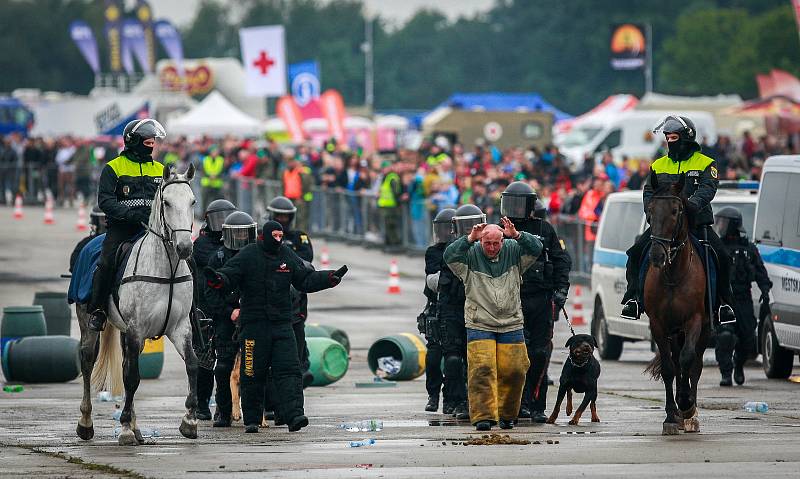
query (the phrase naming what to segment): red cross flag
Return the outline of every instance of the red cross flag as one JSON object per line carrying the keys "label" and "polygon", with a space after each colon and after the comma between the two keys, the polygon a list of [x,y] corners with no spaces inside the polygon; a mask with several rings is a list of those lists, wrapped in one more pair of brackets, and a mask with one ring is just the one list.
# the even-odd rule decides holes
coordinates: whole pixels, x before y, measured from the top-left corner
{"label": "red cross flag", "polygon": [[242,60],[246,75],[246,95],[251,96],[264,96],[277,97],[287,93],[284,29],[283,25],[244,28],[239,30]]}

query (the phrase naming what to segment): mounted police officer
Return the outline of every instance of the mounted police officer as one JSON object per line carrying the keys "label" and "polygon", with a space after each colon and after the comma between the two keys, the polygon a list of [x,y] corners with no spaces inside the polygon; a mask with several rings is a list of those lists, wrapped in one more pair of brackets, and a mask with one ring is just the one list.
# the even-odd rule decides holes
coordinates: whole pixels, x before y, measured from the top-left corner
{"label": "mounted police officer", "polygon": [[[216,394],[217,412],[213,427],[227,427],[231,426],[232,402],[230,384],[230,378],[239,348],[235,333],[240,311],[240,297],[238,291],[233,290],[225,292],[221,295],[206,285],[204,294],[214,325],[214,335],[213,342],[216,355],[216,364],[214,368],[214,377],[217,383]],[[207,265],[213,269],[220,269],[243,248],[249,244],[256,242],[257,224],[248,213],[236,211],[227,216],[222,225],[222,233],[223,245],[210,258]]]}
{"label": "mounted police officer", "polygon": [[293,286],[302,292],[313,292],[337,286],[347,271],[346,265],[338,270],[311,271],[295,253],[283,243],[283,229],[279,222],[267,221],[262,227],[256,244],[246,246],[223,266],[217,270],[207,267],[204,272],[208,285],[222,295],[227,291],[239,289],[241,300],[239,319],[241,325],[240,336],[242,405],[245,433],[256,433],[262,420],[267,371],[271,367],[278,394],[278,414],[288,425],[290,431],[297,431],[308,425],[308,418],[304,415],[302,379],[294,333],[292,329],[292,305],[289,288]]}
{"label": "mounted police officer", "polygon": [[548,419],[545,414],[548,385],[548,367],[553,348],[553,326],[566,302],[569,289],[569,274],[571,267],[571,259],[552,225],[545,220],[546,209],[538,199],[535,190],[525,182],[518,181],[510,184],[501,195],[501,215],[509,218],[518,230],[528,232],[539,238],[543,245],[542,253],[534,264],[523,275],[520,291],[527,350],[531,365],[527,374],[520,417],[531,417],[534,422],[543,423]]}
{"label": "mounted police officer", "polygon": [[748,358],[753,357],[758,353],[756,342],[756,322],[751,292],[752,281],[756,282],[761,292],[760,301],[763,305],[769,305],[769,294],[772,284],[757,248],[748,238],[742,224],[742,215],[736,208],[726,207],[715,214],[714,229],[720,237],[732,262],[732,272],[731,285],[735,299],[733,305],[737,320],[735,324],[722,325],[718,331],[715,351],[721,375],[720,386],[732,386],[732,378],[739,385],[744,384],[744,364]]}
{"label": "mounted police officer", "polygon": [[90,230],[89,235],[81,240],[75,247],[71,255],[70,260],[69,272],[72,273],[74,266],[83,247],[97,236],[105,233],[106,229],[106,214],[95,204],[90,214]]}
{"label": "mounted police officer", "polygon": [[[210,306],[203,287],[204,282],[200,278],[202,270],[208,265],[210,260],[223,245],[222,231],[224,222],[227,216],[237,211],[235,206],[229,201],[222,199],[218,199],[210,202],[204,213],[204,224],[197,239],[194,241],[191,268],[193,272],[195,293],[195,304],[201,316],[211,315]],[[211,340],[212,333],[208,331],[199,331],[195,327],[193,346],[198,357],[208,359],[200,362],[198,373],[197,386],[198,404],[197,417],[201,420],[210,420],[212,416],[208,405],[214,388],[214,351],[209,344],[205,352],[200,349],[202,345]],[[197,334],[204,334],[204,339],[200,339]]]}
{"label": "mounted police officer", "polygon": [[[455,407],[449,395],[450,391],[448,381],[442,373],[441,364],[443,356],[443,343],[446,337],[443,323],[438,312],[439,280],[443,269],[447,269],[443,259],[444,250],[455,238],[452,221],[456,211],[450,207],[439,212],[433,220],[433,244],[427,248],[425,255],[425,262],[426,284],[424,290],[427,301],[425,309],[418,319],[418,328],[421,334],[425,335],[427,343],[427,350],[425,366],[426,373],[426,389],[428,393],[428,401],[424,410],[431,412],[436,412],[439,406],[440,390],[444,391],[443,413],[452,414]],[[461,380],[460,375],[456,380]]]}
{"label": "mounted police officer", "polygon": [[98,268],[93,279],[92,296],[87,309],[92,312],[88,327],[95,331],[103,330],[107,317],[106,308],[113,281],[116,251],[121,244],[134,238],[141,233],[149,222],[152,201],[161,183],[163,175],[163,165],[153,160],[153,152],[157,139],[163,139],[166,135],[165,129],[158,121],[149,118],[130,121],[123,130],[124,148],[120,155],[106,164],[101,172],[98,189],[98,205],[106,215],[108,229],[104,240]]}
{"label": "mounted police officer", "polygon": [[[733,301],[730,285],[730,258],[719,237],[710,226],[713,222],[711,202],[715,196],[718,185],[718,171],[715,160],[701,153],[701,148],[696,139],[696,129],[694,123],[687,117],[672,115],[667,117],[654,129],[654,133],[663,133],[667,142],[668,154],[656,160],[651,166],[651,170],[645,182],[643,196],[645,213],[654,194],[652,183],[655,176],[659,185],[676,184],[682,175],[687,176],[683,192],[688,199],[687,206],[689,214],[695,219],[691,227],[691,232],[696,238],[709,244],[716,254],[719,266],[717,288],[721,304],[718,314],[721,323],[726,324],[736,320],[732,307]],[[628,259],[626,267],[627,289],[622,301],[624,305],[621,316],[630,319],[638,319],[642,311],[638,298],[640,289],[639,274],[642,255],[652,239],[649,227],[634,245],[627,251]]]}

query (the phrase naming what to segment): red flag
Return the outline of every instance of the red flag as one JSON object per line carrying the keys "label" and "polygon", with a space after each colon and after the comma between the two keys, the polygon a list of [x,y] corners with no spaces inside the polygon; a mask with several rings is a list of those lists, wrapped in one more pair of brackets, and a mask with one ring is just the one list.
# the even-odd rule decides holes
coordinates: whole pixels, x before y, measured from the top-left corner
{"label": "red flag", "polygon": [[345,113],[346,115],[343,99],[337,90],[326,90],[320,97],[320,104],[323,114],[328,121],[330,133],[340,144],[346,142],[346,132],[344,124]]}
{"label": "red flag", "polygon": [[295,143],[300,143],[304,141],[306,135],[302,127],[302,122],[303,118],[299,107],[291,95],[286,95],[277,100],[276,108],[278,117],[282,119],[285,124],[290,135]]}

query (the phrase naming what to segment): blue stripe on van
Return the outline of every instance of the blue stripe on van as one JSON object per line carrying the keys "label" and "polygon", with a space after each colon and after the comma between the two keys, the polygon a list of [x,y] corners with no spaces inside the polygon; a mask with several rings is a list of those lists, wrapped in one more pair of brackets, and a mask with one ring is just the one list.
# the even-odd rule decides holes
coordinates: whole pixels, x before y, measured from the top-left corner
{"label": "blue stripe on van", "polygon": [[796,250],[759,244],[758,247],[760,253],[765,263],[795,267],[800,267],[800,251]]}
{"label": "blue stripe on van", "polygon": [[628,255],[622,252],[595,249],[593,255],[593,260],[594,264],[598,264],[604,266],[620,267],[624,268],[626,265]]}

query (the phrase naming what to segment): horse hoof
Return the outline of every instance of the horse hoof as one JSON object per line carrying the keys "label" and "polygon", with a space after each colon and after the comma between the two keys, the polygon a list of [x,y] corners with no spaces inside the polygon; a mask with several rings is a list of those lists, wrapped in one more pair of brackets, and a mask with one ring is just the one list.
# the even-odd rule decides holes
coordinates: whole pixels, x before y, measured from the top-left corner
{"label": "horse hoof", "polygon": [[78,437],[83,440],[89,440],[93,438],[94,434],[94,430],[93,426],[85,427],[78,423],[76,430]]}
{"label": "horse hoof", "polygon": [[118,439],[119,445],[124,446],[138,446],[139,443],[133,431],[129,430],[120,432]]}
{"label": "horse hoof", "polygon": [[140,445],[145,443],[143,442],[145,442],[141,432],[140,429],[137,428],[133,430],[135,438]]}
{"label": "horse hoof", "polygon": [[699,432],[700,426],[699,419],[696,417],[692,417],[692,418],[684,420],[684,431],[687,433],[694,433]]}
{"label": "horse hoof", "polygon": [[181,424],[179,428],[180,433],[185,437],[191,439],[197,439],[197,424],[195,419],[194,424],[188,419],[184,417]]}
{"label": "horse hoof", "polygon": [[678,424],[674,423],[663,423],[662,435],[678,435],[679,431]]}

